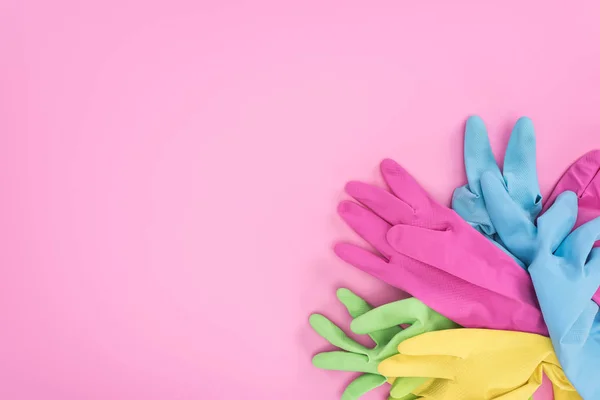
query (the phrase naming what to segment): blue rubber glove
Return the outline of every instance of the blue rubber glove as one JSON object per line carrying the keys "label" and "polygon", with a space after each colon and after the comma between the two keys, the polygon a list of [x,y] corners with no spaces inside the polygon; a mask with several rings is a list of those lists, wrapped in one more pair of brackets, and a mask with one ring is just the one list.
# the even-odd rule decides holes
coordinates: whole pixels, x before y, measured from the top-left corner
{"label": "blue rubber glove", "polygon": [[[538,228],[531,218],[529,214],[523,212],[522,208],[511,199],[505,188],[504,182],[498,178],[493,171],[486,171],[482,174],[481,181],[481,186],[486,205],[487,211],[501,241],[509,252],[520,260],[528,267],[533,261],[540,244],[538,243],[541,239]],[[575,217],[578,211],[575,210]]]}
{"label": "blue rubber glove", "polygon": [[467,120],[465,131],[464,154],[465,166],[468,183],[453,192],[452,207],[462,218],[504,250],[515,258],[518,263],[523,266],[522,260],[510,251],[510,247],[506,246],[499,235],[486,206],[482,186],[482,177],[484,173],[493,176],[497,181],[502,183],[503,201],[510,203],[510,208],[531,223],[536,219],[542,208],[542,198],[539,187],[536,168],[536,152],[534,128],[531,119],[524,117],[519,119],[514,126],[506,151],[504,160],[503,171],[501,172],[493,155],[486,129],[483,120],[475,115]]}
{"label": "blue rubber glove", "polygon": [[577,196],[572,192],[563,192],[556,200],[552,207],[538,219],[538,248],[529,269],[544,318],[547,324],[554,349],[566,375],[581,396],[586,400],[600,399],[600,316],[598,304],[590,300],[600,285],[600,248],[593,248],[594,242],[600,238],[600,217],[586,223],[569,234],[575,223],[577,215]]}

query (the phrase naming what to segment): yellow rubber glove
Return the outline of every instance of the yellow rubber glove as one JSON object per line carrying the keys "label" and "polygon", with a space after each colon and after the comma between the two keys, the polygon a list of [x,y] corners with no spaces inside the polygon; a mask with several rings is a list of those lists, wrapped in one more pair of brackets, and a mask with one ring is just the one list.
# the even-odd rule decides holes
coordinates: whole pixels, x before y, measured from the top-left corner
{"label": "yellow rubber glove", "polygon": [[378,371],[383,375],[389,377],[425,377],[432,378],[416,389],[403,387],[402,378],[392,383],[391,398],[403,398],[411,393],[424,399],[463,400],[528,400],[541,384],[544,371],[553,384],[555,400],[582,400],[564,374],[555,354],[549,338],[534,334],[508,331],[463,328],[425,333],[406,340],[398,346],[399,354],[386,359],[379,364]]}

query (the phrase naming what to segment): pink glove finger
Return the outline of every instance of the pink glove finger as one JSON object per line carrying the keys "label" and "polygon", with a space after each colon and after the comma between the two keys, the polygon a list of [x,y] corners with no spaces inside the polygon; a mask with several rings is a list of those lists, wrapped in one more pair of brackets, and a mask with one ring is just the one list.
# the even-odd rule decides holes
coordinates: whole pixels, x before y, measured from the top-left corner
{"label": "pink glove finger", "polygon": [[350,201],[342,201],[338,206],[338,213],[345,222],[360,236],[370,244],[385,257],[389,259],[393,251],[386,238],[386,235],[391,225],[370,211],[355,203]]}
{"label": "pink glove finger", "polygon": [[344,261],[399,289],[403,290],[422,301],[428,306],[448,318],[465,327],[476,328],[515,330],[540,334],[547,336],[548,332],[539,309],[526,304],[515,298],[508,298],[498,293],[472,284],[444,271],[405,257],[400,264],[392,265],[370,252],[355,245],[340,243],[335,246],[334,251]]}
{"label": "pink glove finger", "polygon": [[[569,190],[575,192],[578,197],[578,210],[577,219],[573,229],[577,228],[583,224],[599,216],[600,216],[600,150],[593,150],[583,155],[568,168],[559,180],[544,205],[542,212],[543,213],[552,205],[558,196],[565,191]],[[600,288],[592,298],[597,304],[600,304]],[[600,241],[596,241],[595,247],[600,246]]]}
{"label": "pink glove finger", "polygon": [[388,191],[369,184],[357,181],[351,181],[346,184],[345,189],[348,194],[371,210],[386,221],[393,225],[400,223],[410,223],[416,218],[412,207]]}
{"label": "pink glove finger", "polygon": [[584,180],[580,174],[578,178],[584,190],[580,189],[577,193],[579,198],[578,207],[578,214],[576,223],[574,229],[585,223],[599,216],[600,216],[600,150],[596,150],[585,155],[581,159],[577,161],[577,169],[573,173],[568,175],[570,179],[576,172],[584,169],[588,176],[593,176],[588,180]]}
{"label": "pink glove finger", "polygon": [[[531,307],[538,308],[533,285],[526,271],[518,267],[510,257],[498,249],[489,241],[479,241],[475,242],[463,241],[456,243],[456,235],[452,230],[439,231],[407,225],[396,225],[388,231],[387,239],[393,249],[397,252],[424,263],[443,270],[475,285],[510,298],[517,298],[529,303]],[[496,268],[484,268],[491,265]],[[488,256],[493,258],[486,262]],[[489,251],[485,251],[485,247],[489,247]]]}
{"label": "pink glove finger", "polygon": [[385,159],[380,163],[380,168],[383,178],[394,194],[400,199],[409,205],[413,209],[418,211],[421,207],[427,207],[431,201],[430,197],[411,175],[406,170],[393,160],[389,159]]}
{"label": "pink glove finger", "polygon": [[335,254],[344,261],[369,274],[387,283],[387,278],[389,270],[391,267],[386,260],[379,256],[374,254],[371,252],[358,246],[346,243],[339,243],[335,245],[334,250]]}
{"label": "pink glove finger", "polygon": [[598,208],[600,208],[600,201],[597,199],[600,199],[600,150],[595,150],[594,155],[596,164],[597,162],[594,176],[591,181],[585,189],[583,195],[582,193],[581,198],[585,199],[588,197],[595,199],[594,204],[598,205]]}
{"label": "pink glove finger", "polygon": [[594,182],[598,177],[600,170],[600,150],[594,150],[585,154],[576,161],[567,169],[559,180],[546,201],[543,208],[542,213],[546,211],[551,206],[558,195],[567,190],[575,192],[580,199],[589,191],[591,195],[597,199],[596,202],[600,211],[600,197],[598,197],[600,190],[600,182]]}

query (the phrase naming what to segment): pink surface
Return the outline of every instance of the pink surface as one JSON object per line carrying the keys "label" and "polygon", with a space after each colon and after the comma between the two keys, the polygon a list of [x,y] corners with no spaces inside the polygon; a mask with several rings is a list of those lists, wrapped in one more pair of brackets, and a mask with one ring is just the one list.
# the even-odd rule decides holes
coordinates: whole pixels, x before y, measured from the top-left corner
{"label": "pink surface", "polygon": [[[0,398],[13,400],[38,399],[336,399],[349,378],[347,373],[318,371],[309,364],[312,353],[328,348],[306,323],[309,312],[321,311],[343,325],[349,320],[335,300],[335,287],[347,286],[378,304],[401,295],[397,291],[335,258],[330,246],[336,240],[350,238],[360,243],[335,213],[344,183],[351,178],[379,182],[377,164],[388,156],[401,162],[436,199],[448,204],[454,188],[465,182],[462,160],[462,132],[466,115],[476,113],[484,117],[499,157],[517,116],[531,116],[537,130],[541,187],[545,195],[571,161],[600,144],[600,48],[600,4],[595,1],[555,2],[510,0],[500,3],[473,1],[377,2],[266,2],[132,1],[64,1],[0,0],[0,168],[2,247],[0,254]],[[385,389],[366,398],[382,399]]]}

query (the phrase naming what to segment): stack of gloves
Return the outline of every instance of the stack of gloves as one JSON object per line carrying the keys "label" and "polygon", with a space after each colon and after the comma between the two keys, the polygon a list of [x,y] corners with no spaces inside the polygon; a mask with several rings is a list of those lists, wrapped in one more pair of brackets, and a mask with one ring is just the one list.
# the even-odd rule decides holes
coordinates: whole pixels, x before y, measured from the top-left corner
{"label": "stack of gloves", "polygon": [[390,384],[390,399],[529,400],[541,384],[544,374],[551,380],[556,400],[600,400],[600,249],[594,246],[600,234],[600,150],[585,154],[564,173],[547,200],[543,204],[537,178],[534,128],[530,118],[521,118],[515,123],[507,148],[502,171],[495,162],[484,123],[479,117],[470,117],[466,124],[464,154],[468,184],[454,190],[451,209],[433,200],[410,174],[394,161],[387,159],[381,163],[381,173],[390,190],[355,181],[346,184],[346,191],[355,201],[341,201],[338,211],[343,220],[373,248],[374,252],[352,244],[340,243],[335,246],[335,253],[346,262],[414,296],[375,308],[346,288],[338,289],[337,296],[353,319],[349,329],[354,333],[369,335],[376,347],[368,348],[349,338],[345,332],[321,314],[311,314],[309,321],[314,330],[339,350],[314,355],[313,364],[320,369],[362,372],[343,392],[342,400],[356,399],[380,385]]}

